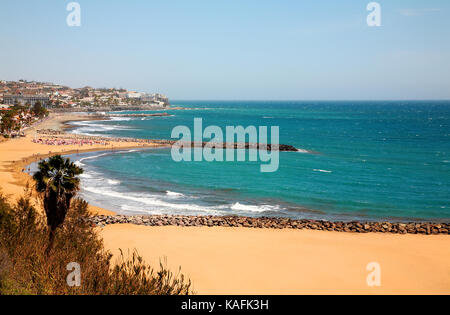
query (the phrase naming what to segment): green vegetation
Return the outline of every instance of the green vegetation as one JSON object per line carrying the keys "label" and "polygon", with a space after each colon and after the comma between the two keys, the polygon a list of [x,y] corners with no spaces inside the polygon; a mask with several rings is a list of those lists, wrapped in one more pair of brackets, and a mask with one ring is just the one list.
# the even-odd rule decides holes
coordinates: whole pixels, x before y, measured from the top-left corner
{"label": "green vegetation", "polygon": [[16,126],[16,121],[13,120],[13,118],[16,114],[15,111],[11,110],[4,112],[1,118],[0,125],[0,132],[3,134],[9,135],[15,128]]}
{"label": "green vegetation", "polygon": [[0,112],[0,133],[5,137],[10,137],[13,132],[17,133],[23,128],[31,125],[37,118],[41,119],[49,115],[48,110],[43,107],[39,101],[30,109],[28,109],[32,106],[23,106],[17,103],[10,108],[9,110]]}
{"label": "green vegetation", "polygon": [[48,110],[44,107],[42,105],[40,101],[37,101],[32,108],[31,111],[33,114],[41,119],[46,116],[48,116]]}
{"label": "green vegetation", "polygon": [[79,189],[80,180],[77,176],[83,173],[83,170],[77,166],[68,159],[64,159],[61,155],[57,155],[40,162],[38,166],[39,171],[34,174],[33,178],[36,183],[36,190],[42,195],[43,205],[47,219],[47,224],[49,228],[49,244],[48,251],[50,251],[53,244],[56,229],[63,224],[71,204],[71,200],[76,194]]}
{"label": "green vegetation", "polygon": [[[67,159],[56,157],[40,164],[36,183],[42,203],[53,203],[46,211],[46,218],[37,211],[31,202],[32,196],[28,193],[13,205],[0,193],[0,294],[82,294],[103,295],[146,294],[171,295],[190,294],[191,283],[180,273],[174,274],[161,265],[158,270],[148,267],[136,251],[127,258],[122,255],[115,265],[112,261],[112,255],[104,249],[103,243],[89,219],[88,204],[75,196],[79,183],[75,178],[82,170],[76,167]],[[66,281],[68,275],[67,266],[71,261],[81,265],[81,287],[70,287]],[[53,240],[49,241],[50,230],[54,230]],[[50,253],[48,250],[50,242],[53,242]]]}

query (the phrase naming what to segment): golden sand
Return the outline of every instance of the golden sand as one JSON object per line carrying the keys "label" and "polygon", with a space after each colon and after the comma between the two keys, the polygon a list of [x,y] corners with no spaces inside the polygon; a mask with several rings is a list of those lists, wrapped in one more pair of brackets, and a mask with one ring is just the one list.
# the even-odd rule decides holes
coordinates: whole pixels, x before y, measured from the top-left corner
{"label": "golden sand", "polygon": [[[136,249],[149,262],[157,266],[160,260],[166,258],[172,270],[177,270],[180,265],[183,272],[192,279],[197,294],[342,294],[350,293],[363,294],[450,294],[450,236],[441,235],[435,236],[418,235],[360,234],[297,230],[279,230],[239,228],[149,227],[129,225],[113,225],[100,230],[107,249],[117,256],[119,247],[124,251]],[[57,147],[32,143],[34,130],[29,129],[25,138],[16,139],[0,142],[0,185],[4,193],[16,198],[23,194],[25,185],[31,182],[29,176],[21,171],[32,162],[56,153],[67,154],[79,152],[105,150],[111,149],[101,145],[80,147],[75,145]],[[86,120],[85,116],[55,115],[34,129],[61,129],[66,120]],[[368,287],[366,280],[368,273],[365,266],[372,262],[380,263],[381,270],[381,287]],[[118,143],[112,143],[115,149],[142,147],[142,143]],[[114,213],[97,207],[90,207],[93,212],[103,214]]]}
{"label": "golden sand", "polygon": [[[118,249],[136,248],[146,261],[157,267],[161,259],[167,258],[168,267],[175,271],[181,266],[183,274],[193,279],[194,289],[198,294],[397,294],[450,294],[450,237],[445,235],[432,236],[381,234],[359,234],[287,229],[283,230],[263,229],[207,227],[151,227],[128,225],[111,225],[101,230],[107,248],[118,256]],[[368,287],[367,282],[367,265],[373,262],[379,263],[381,272],[381,287]]]}

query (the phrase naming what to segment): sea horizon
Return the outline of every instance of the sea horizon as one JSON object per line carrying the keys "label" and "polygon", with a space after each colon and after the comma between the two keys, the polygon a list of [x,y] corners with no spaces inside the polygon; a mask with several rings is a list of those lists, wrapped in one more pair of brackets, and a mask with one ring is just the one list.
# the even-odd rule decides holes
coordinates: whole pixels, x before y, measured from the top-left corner
{"label": "sea horizon", "polygon": [[171,102],[196,101],[204,102],[205,101],[215,101],[234,102],[238,101],[255,102],[387,102],[385,101],[394,102],[401,102],[405,101],[414,102],[424,101],[433,102],[438,102],[443,101],[445,102],[450,101],[450,99],[426,99],[428,98],[420,99],[372,99],[311,99],[255,99],[251,98],[247,99],[236,99],[230,98],[218,99],[210,98],[212,99],[191,98],[178,98],[176,99],[171,99]]}

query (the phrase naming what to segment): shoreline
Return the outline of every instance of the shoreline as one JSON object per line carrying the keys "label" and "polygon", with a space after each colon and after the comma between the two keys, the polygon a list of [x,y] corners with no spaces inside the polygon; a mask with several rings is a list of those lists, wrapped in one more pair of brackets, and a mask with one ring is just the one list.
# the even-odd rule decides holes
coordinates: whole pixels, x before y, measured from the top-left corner
{"label": "shoreline", "polygon": [[[445,219],[437,220],[412,219],[404,220],[374,220],[368,221],[358,220],[336,221],[329,220],[295,219],[283,217],[257,217],[217,215],[219,216],[207,215],[125,215],[115,211],[89,204],[90,207],[95,209],[93,213],[93,223],[100,227],[116,224],[129,224],[151,226],[178,226],[182,227],[199,226],[214,227],[212,226],[232,227],[286,229],[304,229],[353,233],[390,233],[397,234],[450,235],[450,221]],[[60,152],[64,156],[80,153],[99,152],[110,152],[134,149],[165,148],[165,144],[156,146],[134,146],[115,148],[73,150]],[[37,155],[24,158],[20,161],[13,162],[12,166],[16,171],[26,175],[30,181],[32,176],[22,171],[29,165],[58,153],[54,153]],[[23,188],[27,185],[22,183]]]}
{"label": "shoreline", "polygon": [[[295,219],[280,217],[269,217],[223,216],[213,216],[203,215],[197,216],[181,215],[146,215],[140,216],[124,215],[108,209],[89,204],[97,218],[105,224],[103,216],[108,218],[109,224],[128,223],[133,222],[142,217],[149,218],[169,217],[174,218],[176,223],[179,217],[189,218],[188,222],[167,225],[180,226],[210,226],[206,224],[196,225],[197,220],[215,218],[223,224],[232,227],[266,227],[269,220],[269,226],[278,229],[283,228],[295,228],[304,227],[314,230],[362,233],[369,233],[373,232],[380,233],[417,234],[433,235],[440,234],[450,234],[450,220],[444,219],[415,219],[395,220],[383,219],[366,221],[358,220],[335,221],[329,220]],[[12,167],[15,171],[24,174],[31,180],[31,176],[22,171],[30,164],[49,157],[56,154],[69,155],[80,153],[117,151],[143,148],[163,148],[173,143],[168,140],[149,140],[145,143],[140,143],[128,146],[80,149],[64,150],[50,153],[38,154],[26,157],[19,161],[13,162]],[[69,122],[105,120],[105,118],[96,114],[88,115],[71,113],[67,114],[53,113],[54,117],[50,117],[43,123],[53,124],[54,130],[63,132],[60,136],[71,136],[64,131],[72,127]],[[111,137],[89,136],[78,134],[72,136],[102,139],[107,139],[114,143],[118,138]],[[239,218],[243,221],[252,221],[250,226],[246,226],[239,222],[230,222],[229,219]],[[28,136],[32,130],[37,130],[40,124],[31,127],[25,132]],[[129,222],[123,222],[122,217],[130,217]],[[23,181],[21,186],[26,187]]]}
{"label": "shoreline", "polygon": [[[77,121],[97,120],[97,117],[90,117],[87,115],[65,114],[64,115],[52,113],[50,116],[25,130],[25,137],[10,139],[6,139],[0,142],[0,179],[2,179],[1,191],[7,196],[11,196],[15,199],[23,195],[24,191],[29,187],[32,179],[30,175],[25,172],[27,166],[33,163],[57,154],[66,155],[80,153],[104,151],[115,151],[144,148],[152,148],[165,147],[159,143],[149,142],[145,143],[132,141],[124,142],[117,141],[113,138],[109,139],[110,145],[105,145],[95,144],[86,146],[73,144],[74,145],[56,146],[43,144],[33,143],[33,135],[37,130],[50,129],[64,132],[68,122]],[[91,212],[95,215],[116,215],[113,211],[90,205]],[[76,138],[77,134],[71,137]]]}
{"label": "shoreline", "polygon": [[[156,267],[163,260],[171,270],[178,270],[180,266],[183,274],[192,280],[194,291],[199,294],[429,294],[450,294],[450,251],[450,237],[446,235],[417,235],[409,234],[340,232],[324,230],[284,228],[261,228],[222,226],[213,222],[213,226],[188,226],[183,222],[175,226],[157,225],[152,226],[128,224],[128,216],[120,222],[97,228],[107,250],[115,257],[120,257],[120,249],[125,252],[136,249],[146,262]],[[58,153],[63,155],[79,152],[107,151],[112,149],[101,145],[82,147],[71,145],[60,147],[33,143],[31,132],[38,126],[28,129],[26,137],[0,142],[0,179],[4,194],[16,198],[23,195],[23,189],[30,181],[30,176],[22,171],[29,164],[39,159]],[[366,282],[368,272],[366,268],[369,262],[379,262],[382,269],[382,287],[369,287]],[[113,218],[121,218],[111,211],[91,206],[92,214]],[[116,150],[143,148],[142,143],[131,144],[118,142]],[[69,115],[42,123],[61,127],[61,121],[74,121]],[[147,147],[159,147],[162,145],[154,144]],[[242,221],[243,216],[234,218]],[[40,123],[38,129],[44,129]]]}

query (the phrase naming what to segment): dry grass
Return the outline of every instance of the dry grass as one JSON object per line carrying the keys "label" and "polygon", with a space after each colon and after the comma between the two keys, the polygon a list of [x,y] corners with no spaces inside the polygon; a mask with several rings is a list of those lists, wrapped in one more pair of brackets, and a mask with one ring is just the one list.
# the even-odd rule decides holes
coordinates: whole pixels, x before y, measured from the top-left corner
{"label": "dry grass", "polygon": [[[45,218],[37,212],[30,202],[30,196],[22,197],[15,205],[11,205],[0,193],[0,294],[52,294],[127,295],[131,294],[148,295],[171,295],[190,294],[191,283],[179,273],[173,274],[162,265],[156,270],[147,265],[135,251],[127,257],[122,256],[116,264],[111,264],[112,255],[104,250],[103,243],[92,225],[87,219],[89,215],[87,203],[80,199],[74,200],[63,226],[57,230],[54,245],[49,255],[44,254],[48,244],[48,229],[45,223]],[[81,287],[68,287],[66,278],[70,272],[65,269],[70,262],[75,262],[81,265]]]}

